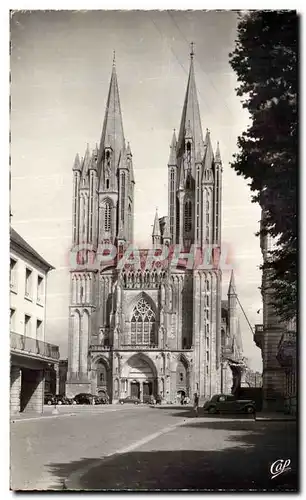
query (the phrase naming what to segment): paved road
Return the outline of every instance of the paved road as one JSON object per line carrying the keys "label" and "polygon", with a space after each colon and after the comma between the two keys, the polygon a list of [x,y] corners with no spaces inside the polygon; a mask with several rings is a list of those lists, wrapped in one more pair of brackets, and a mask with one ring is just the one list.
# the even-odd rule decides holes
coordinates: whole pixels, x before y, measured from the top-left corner
{"label": "paved road", "polygon": [[[191,411],[184,409],[153,409],[146,407],[111,406],[87,408],[76,412],[74,416],[69,416],[69,411],[62,408],[60,416],[31,420],[17,421],[11,425],[11,484],[13,489],[88,489],[93,490],[106,489],[133,490],[164,489],[258,489],[297,490],[296,472],[297,468],[295,422],[261,422],[224,418],[193,417]],[[272,462],[282,458],[291,458],[291,470],[272,480],[269,470]]]}

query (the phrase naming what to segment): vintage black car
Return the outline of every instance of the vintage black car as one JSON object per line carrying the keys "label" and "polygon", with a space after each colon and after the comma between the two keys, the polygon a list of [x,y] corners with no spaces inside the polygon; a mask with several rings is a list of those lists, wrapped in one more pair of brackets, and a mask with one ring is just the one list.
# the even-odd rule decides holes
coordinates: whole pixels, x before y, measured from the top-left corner
{"label": "vintage black car", "polygon": [[134,396],[127,396],[127,397],[119,399],[119,403],[123,405],[124,404],[128,403],[137,405],[141,403],[141,401],[138,397]]}
{"label": "vintage black car", "polygon": [[52,405],[56,404],[56,399],[55,395],[54,395],[50,393],[46,393],[44,396],[44,404],[47,405]]}
{"label": "vintage black car", "polygon": [[256,412],[256,406],[255,401],[251,400],[243,399],[236,399],[234,395],[222,394],[218,394],[213,396],[210,400],[205,402],[203,406],[204,410],[211,414],[222,413],[233,413],[231,414],[240,413],[245,413],[252,414]]}
{"label": "vintage black car", "polygon": [[91,393],[80,393],[74,397],[74,402],[75,400],[76,404],[82,405],[83,404],[89,405],[94,404],[102,404],[101,400],[98,396],[90,394]]}
{"label": "vintage black car", "polygon": [[60,405],[70,405],[75,404],[75,402],[74,400],[63,395],[56,395],[55,398],[55,404]]}

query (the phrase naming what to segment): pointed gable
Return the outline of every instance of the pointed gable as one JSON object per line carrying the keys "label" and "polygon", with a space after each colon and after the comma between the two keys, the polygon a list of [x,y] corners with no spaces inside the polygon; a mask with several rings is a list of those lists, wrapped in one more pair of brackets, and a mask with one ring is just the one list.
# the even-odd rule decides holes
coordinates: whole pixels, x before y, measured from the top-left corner
{"label": "pointed gable", "polygon": [[194,70],[193,51],[191,55],[189,75],[187,87],[181,120],[178,142],[178,151],[181,151],[184,146],[185,135],[186,133],[192,136],[196,151],[199,147],[202,157],[204,152],[202,127],[201,123],[199,106],[196,87]]}

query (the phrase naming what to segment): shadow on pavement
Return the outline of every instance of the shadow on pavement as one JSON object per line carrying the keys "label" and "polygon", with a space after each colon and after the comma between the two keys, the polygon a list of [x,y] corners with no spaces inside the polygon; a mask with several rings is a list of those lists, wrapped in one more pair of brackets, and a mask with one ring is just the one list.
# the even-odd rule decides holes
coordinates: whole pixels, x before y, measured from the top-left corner
{"label": "shadow on pavement", "polygon": [[[173,439],[169,441],[169,450],[137,451],[111,457],[104,460],[81,460],[65,464],[49,464],[50,470],[57,478],[66,479],[71,473],[88,465],[94,466],[80,478],[78,488],[82,490],[110,490],[131,491],[140,490],[148,491],[193,490],[206,491],[210,490],[261,491],[298,492],[298,461],[296,431],[295,423],[290,422],[281,424],[238,422],[230,421],[205,422],[200,420],[191,422],[183,427],[190,428],[237,431],[235,434],[229,434],[225,448],[220,442],[219,449],[205,449],[205,435],[203,435],[203,450],[179,449],[173,451]],[[275,460],[291,458],[291,470],[271,479],[270,467]],[[163,439],[165,444],[170,435],[165,435]]]}

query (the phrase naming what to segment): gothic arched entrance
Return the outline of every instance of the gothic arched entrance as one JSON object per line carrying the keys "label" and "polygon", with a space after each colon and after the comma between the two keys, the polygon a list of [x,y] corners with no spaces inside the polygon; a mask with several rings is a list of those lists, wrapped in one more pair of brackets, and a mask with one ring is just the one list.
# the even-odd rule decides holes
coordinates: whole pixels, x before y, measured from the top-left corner
{"label": "gothic arched entrance", "polygon": [[106,397],[111,398],[111,384],[110,369],[109,365],[105,359],[99,357],[93,362],[92,371],[92,393],[102,397]]}
{"label": "gothic arched entrance", "polygon": [[181,357],[179,357],[177,365],[176,374],[176,381],[177,399],[181,401],[181,398],[186,396],[190,396],[189,391],[190,393],[189,382],[189,373],[188,364],[185,358]]}
{"label": "gothic arched entrance", "polygon": [[135,354],[127,361],[123,367],[122,374],[121,393],[121,397],[131,396],[135,396],[139,398],[145,403],[151,395],[156,396],[157,392],[157,372],[153,361],[146,356],[141,354]]}

